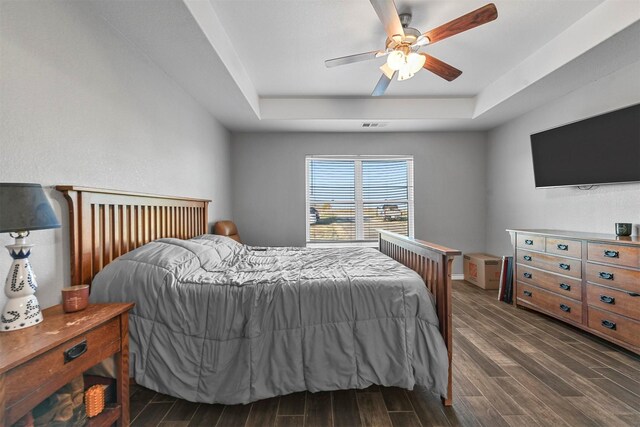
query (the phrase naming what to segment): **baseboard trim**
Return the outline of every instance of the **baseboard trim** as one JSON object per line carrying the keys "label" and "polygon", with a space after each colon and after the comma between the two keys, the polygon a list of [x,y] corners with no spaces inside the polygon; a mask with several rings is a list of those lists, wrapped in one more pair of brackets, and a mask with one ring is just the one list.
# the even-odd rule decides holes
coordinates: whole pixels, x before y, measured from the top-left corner
{"label": "baseboard trim", "polygon": [[451,274],[452,280],[464,280],[464,274]]}

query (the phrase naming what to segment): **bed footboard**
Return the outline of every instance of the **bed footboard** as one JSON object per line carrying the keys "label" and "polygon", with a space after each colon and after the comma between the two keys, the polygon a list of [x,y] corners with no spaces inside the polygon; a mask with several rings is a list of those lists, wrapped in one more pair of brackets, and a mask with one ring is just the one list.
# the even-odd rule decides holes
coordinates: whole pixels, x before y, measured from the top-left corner
{"label": "bed footboard", "polygon": [[442,397],[444,406],[451,406],[452,402],[452,316],[451,285],[452,263],[455,256],[461,255],[460,251],[423,241],[410,238],[391,232],[379,230],[379,250],[383,253],[418,273],[431,293],[435,296],[437,313],[440,323],[440,331],[445,341],[447,349],[449,366],[448,375],[448,385],[447,396]]}

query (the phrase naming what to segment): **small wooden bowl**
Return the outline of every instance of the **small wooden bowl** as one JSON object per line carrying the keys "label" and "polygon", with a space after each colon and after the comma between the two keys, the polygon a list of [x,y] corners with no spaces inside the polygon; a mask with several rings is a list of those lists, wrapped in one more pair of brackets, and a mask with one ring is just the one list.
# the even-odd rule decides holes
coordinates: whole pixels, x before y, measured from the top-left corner
{"label": "small wooden bowl", "polygon": [[62,294],[63,310],[67,313],[79,311],[84,309],[88,306],[89,298],[89,285],[76,285],[78,286],[73,286],[62,289]]}

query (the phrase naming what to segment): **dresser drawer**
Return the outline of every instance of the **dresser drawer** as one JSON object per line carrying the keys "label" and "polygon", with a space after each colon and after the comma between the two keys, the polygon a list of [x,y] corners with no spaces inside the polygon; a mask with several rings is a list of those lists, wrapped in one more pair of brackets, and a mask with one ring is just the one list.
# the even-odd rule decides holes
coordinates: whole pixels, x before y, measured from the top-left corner
{"label": "dresser drawer", "polygon": [[[118,351],[120,347],[120,321],[117,317],[83,335],[58,346],[20,366],[9,371],[6,379],[7,403],[9,408],[15,403],[22,400],[42,387],[50,387],[54,391],[85,371]],[[76,357],[71,360],[66,360],[65,353],[74,348]],[[86,346],[81,345],[84,341]]]}
{"label": "dresser drawer", "polygon": [[591,261],[595,261],[630,267],[640,268],[640,247],[611,244],[594,243],[588,242],[588,259]]}
{"label": "dresser drawer", "polygon": [[640,271],[631,270],[604,265],[594,264],[589,262],[586,269],[587,281],[625,290],[631,292],[640,293]]}
{"label": "dresser drawer", "polygon": [[630,344],[636,347],[640,347],[640,322],[635,321],[619,315],[592,307],[588,307],[588,327]]}
{"label": "dresser drawer", "polygon": [[517,233],[517,247],[535,250],[544,251],[545,247],[545,237],[537,235],[532,235]]}
{"label": "dresser drawer", "polygon": [[579,301],[582,300],[582,284],[581,280],[559,275],[530,267],[526,265],[519,264],[517,268],[517,280],[540,287],[563,296],[572,298]]}
{"label": "dresser drawer", "polygon": [[547,253],[576,258],[581,258],[582,252],[581,241],[577,240],[557,238],[547,237],[546,242],[545,248]]}
{"label": "dresser drawer", "polygon": [[519,281],[517,288],[518,293],[517,298],[518,302],[528,305],[534,306],[544,311],[577,323],[582,323],[582,303],[539,288]]}
{"label": "dresser drawer", "polygon": [[587,305],[596,307],[632,318],[636,320],[640,320],[640,295],[592,284],[587,284]]}
{"label": "dresser drawer", "polygon": [[580,279],[581,277],[581,260],[561,257],[553,255],[550,255],[518,249],[517,254],[517,263],[534,267]]}

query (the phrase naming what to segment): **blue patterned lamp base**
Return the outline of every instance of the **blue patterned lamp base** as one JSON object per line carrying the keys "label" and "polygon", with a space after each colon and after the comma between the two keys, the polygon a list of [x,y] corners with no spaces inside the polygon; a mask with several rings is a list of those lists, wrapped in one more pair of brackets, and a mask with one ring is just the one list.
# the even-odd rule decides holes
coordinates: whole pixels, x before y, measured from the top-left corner
{"label": "blue patterned lamp base", "polygon": [[40,323],[43,319],[37,299],[34,295],[26,297],[22,297],[10,299],[6,304],[1,317],[1,331],[10,331],[25,328]]}
{"label": "blue patterned lamp base", "polygon": [[34,294],[37,288],[37,284],[30,264],[28,258],[30,254],[32,246],[25,243],[25,234],[19,234],[15,240],[15,244],[6,246],[10,253],[13,259],[9,272],[6,279],[4,291],[8,299],[0,317],[0,332],[16,330],[32,326],[41,322],[43,318],[38,301]]}

